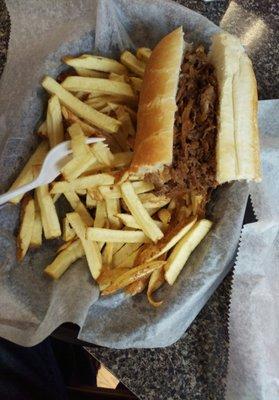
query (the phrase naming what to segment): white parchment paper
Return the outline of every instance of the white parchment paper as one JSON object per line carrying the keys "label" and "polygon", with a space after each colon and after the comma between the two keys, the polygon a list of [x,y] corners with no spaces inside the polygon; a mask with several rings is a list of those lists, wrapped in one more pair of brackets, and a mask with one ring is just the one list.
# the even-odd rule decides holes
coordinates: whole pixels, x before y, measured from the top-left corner
{"label": "white parchment paper", "polygon": [[[80,260],[73,265],[58,282],[52,282],[41,274],[44,268],[53,258],[58,243],[50,241],[37,250],[29,253],[21,265],[15,259],[15,243],[13,235],[18,223],[18,208],[11,205],[4,206],[0,212],[0,335],[19,344],[28,346],[39,342],[64,321],[77,322],[81,327],[79,337],[93,343],[116,348],[141,347],[157,347],[169,345],[181,336],[227,273],[238,242],[249,187],[241,182],[219,188],[212,198],[210,214],[215,227],[192,255],[174,287],[165,286],[158,295],[164,299],[164,305],[157,310],[149,306],[144,295],[128,298],[121,294],[98,300],[98,291],[89,274],[85,260]],[[88,51],[117,56],[120,50],[146,45],[152,47],[164,35],[179,25],[183,25],[188,40],[208,45],[212,34],[220,29],[197,13],[169,1],[125,0],[100,0],[96,18],[96,2],[91,0],[51,0],[47,2],[40,0],[11,0],[7,2],[12,26],[7,63],[0,85],[0,175],[1,191],[6,190],[27,159],[37,141],[33,134],[34,126],[43,117],[45,96],[39,84],[45,73],[55,77],[61,71],[60,58],[66,54],[76,54]],[[59,206],[59,212],[63,213],[63,207]]]}
{"label": "white parchment paper", "polygon": [[230,344],[226,400],[277,400],[279,396],[279,258],[279,185],[278,181],[279,167],[279,126],[278,122],[279,100],[261,101],[260,108],[260,125],[262,136],[262,156],[263,182],[259,185],[251,184],[251,197],[258,222],[246,225],[243,230],[241,242],[235,267],[231,301],[229,322]]}
{"label": "white parchment paper", "polygon": [[253,183],[250,184],[250,191],[254,209],[256,215],[258,220],[265,220],[270,221],[277,220],[279,223],[279,185],[278,181],[279,167],[279,100],[268,100],[260,102],[259,115],[259,126],[261,134],[261,144],[262,152],[261,156],[263,175],[263,179],[260,185]]}

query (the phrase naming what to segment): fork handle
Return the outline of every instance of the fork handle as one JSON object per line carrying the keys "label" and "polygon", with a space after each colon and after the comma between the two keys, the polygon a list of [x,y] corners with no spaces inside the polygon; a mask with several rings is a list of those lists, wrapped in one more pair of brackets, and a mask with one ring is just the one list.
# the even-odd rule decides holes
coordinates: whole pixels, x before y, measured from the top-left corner
{"label": "fork handle", "polygon": [[35,180],[31,181],[31,182],[21,186],[2,195],[0,195],[0,205],[1,205],[11,200],[15,197],[19,195],[24,194],[29,191],[39,186],[40,184],[39,180],[36,178]]}

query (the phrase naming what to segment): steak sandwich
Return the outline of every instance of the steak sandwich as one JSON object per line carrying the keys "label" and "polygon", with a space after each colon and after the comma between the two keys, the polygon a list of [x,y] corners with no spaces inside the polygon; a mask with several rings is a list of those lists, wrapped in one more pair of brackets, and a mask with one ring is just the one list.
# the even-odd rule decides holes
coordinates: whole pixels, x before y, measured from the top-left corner
{"label": "steak sandwich", "polygon": [[158,193],[173,198],[177,198],[189,194],[202,196],[204,206],[208,200],[212,190],[218,185],[236,180],[260,180],[259,138],[257,120],[257,91],[256,82],[251,62],[237,38],[227,33],[221,33],[214,36],[208,54],[202,45],[195,47],[184,42],[183,28],[178,28],[163,38],[153,50],[145,70],[138,108],[137,130],[134,153],[130,171],[141,176],[153,183]]}

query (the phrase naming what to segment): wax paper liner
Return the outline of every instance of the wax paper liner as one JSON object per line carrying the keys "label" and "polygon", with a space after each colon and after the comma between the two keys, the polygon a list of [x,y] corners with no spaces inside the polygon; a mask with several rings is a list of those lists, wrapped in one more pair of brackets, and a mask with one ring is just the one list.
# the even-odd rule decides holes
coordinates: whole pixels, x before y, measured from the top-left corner
{"label": "wax paper liner", "polygon": [[[58,282],[52,282],[42,274],[43,268],[54,258],[57,241],[48,241],[39,249],[29,252],[23,263],[19,264],[15,259],[15,242],[13,235],[18,224],[18,207],[8,205],[0,210],[0,243],[1,247],[0,272],[0,335],[17,343],[28,346],[39,342],[64,321],[77,322],[81,327],[79,337],[86,341],[115,348],[167,346],[177,340],[184,332],[226,274],[237,245],[248,193],[248,186],[244,183],[235,183],[218,189],[212,198],[210,214],[214,223],[213,229],[193,253],[173,288],[166,285],[157,295],[165,301],[159,309],[152,308],[147,302],[144,294],[129,299],[122,293],[98,300],[98,290],[91,278],[84,258],[73,264]],[[152,46],[165,34],[179,25],[183,25],[188,40],[196,43],[201,42],[208,46],[211,35],[219,30],[215,25],[195,12],[171,2],[163,1],[146,1],[102,0],[99,4],[96,34],[94,34],[96,1],[49,1],[47,8],[44,1],[25,1],[14,0],[7,2],[11,18],[12,29],[7,64],[1,81],[0,102],[0,174],[1,190],[6,190],[26,161],[37,140],[32,133],[35,125],[44,115],[46,97],[39,85],[41,79],[46,73],[56,77],[61,70],[60,59],[63,54],[75,54],[92,51],[96,40],[95,54],[119,55],[119,50],[141,46]],[[63,204],[59,204],[59,214],[65,212]]]}
{"label": "wax paper liner", "polygon": [[279,353],[278,349],[279,337],[278,331],[279,325],[279,315],[277,306],[279,298],[278,292],[279,278],[278,268],[279,252],[279,224],[275,221],[261,221],[245,225],[242,234],[242,238],[235,269],[231,301],[229,329],[230,337],[230,344],[226,396],[226,400],[274,400],[279,397]]}
{"label": "wax paper liner", "polygon": [[263,400],[277,399],[279,395],[279,354],[277,350],[279,341],[278,328],[279,314],[277,309],[279,280],[278,268],[279,262],[279,209],[278,205],[279,185],[277,179],[279,171],[279,127],[278,120],[279,100],[270,100],[260,102],[259,116],[261,137],[263,181],[260,185],[250,184],[251,199],[258,222],[244,226],[241,237],[242,237],[234,271],[229,322],[230,345],[226,396],[226,400],[240,400],[244,399]]}
{"label": "wax paper liner", "polygon": [[251,199],[257,220],[262,220],[271,221],[275,220],[279,221],[279,186],[278,182],[279,164],[279,120],[278,116],[279,110],[279,100],[266,100],[260,102],[259,113],[259,126],[261,134],[261,144],[262,152],[261,156],[262,162],[263,178],[261,184],[250,183],[249,191],[251,195]]}

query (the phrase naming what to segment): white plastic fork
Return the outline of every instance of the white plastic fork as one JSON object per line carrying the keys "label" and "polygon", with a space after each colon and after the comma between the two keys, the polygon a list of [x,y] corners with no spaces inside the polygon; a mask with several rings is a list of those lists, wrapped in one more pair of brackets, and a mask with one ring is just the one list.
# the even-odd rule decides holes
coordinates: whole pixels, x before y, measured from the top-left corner
{"label": "white plastic fork", "polygon": [[[51,182],[60,175],[60,171],[63,166],[69,161],[69,156],[72,152],[71,145],[71,141],[65,141],[52,148],[51,150],[47,155],[42,165],[41,170],[38,176],[32,181],[13,190],[9,191],[4,194],[0,195],[0,205],[5,203],[17,196],[25,193],[42,185],[47,184]],[[106,140],[103,138],[94,138],[87,138],[85,143],[90,144]]]}

